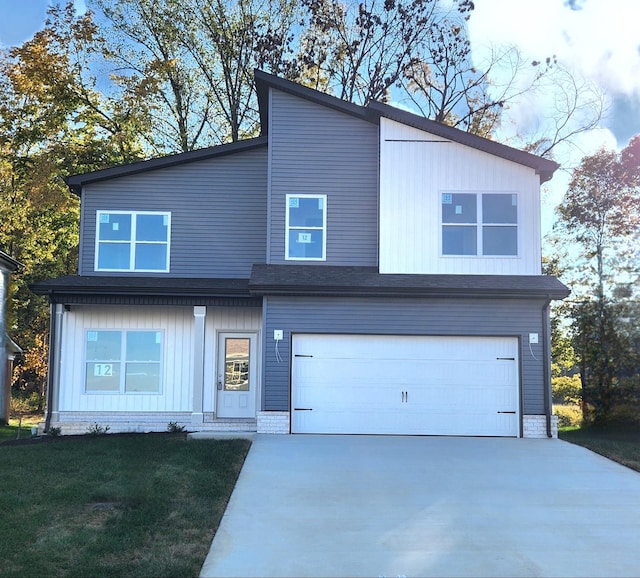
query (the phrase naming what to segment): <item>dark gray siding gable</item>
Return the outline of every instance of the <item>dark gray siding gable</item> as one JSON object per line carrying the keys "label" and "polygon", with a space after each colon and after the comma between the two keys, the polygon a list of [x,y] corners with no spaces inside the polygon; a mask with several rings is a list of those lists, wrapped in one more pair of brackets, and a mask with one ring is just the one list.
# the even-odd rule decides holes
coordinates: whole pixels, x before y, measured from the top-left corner
{"label": "dark gray siding gable", "polygon": [[[520,338],[521,394],[522,414],[544,415],[543,344],[543,301],[534,300],[528,301],[512,299],[436,299],[368,298],[301,298],[267,297],[265,301],[265,390],[263,394],[263,407],[267,410],[289,411],[290,373],[290,346],[292,333],[326,333],[395,335],[492,336],[511,336]],[[284,340],[277,345],[283,362],[277,361],[272,337],[274,329],[284,329]],[[528,335],[531,331],[539,334],[539,343],[528,347]]]}
{"label": "dark gray siding gable", "polygon": [[109,180],[87,185],[83,192],[81,222],[81,245],[79,263],[79,275],[114,275],[94,271],[96,210],[171,211],[170,273],[155,274],[176,277],[201,277],[248,278],[253,264],[266,262],[266,237],[267,147]]}
{"label": "dark gray siding gable", "polygon": [[272,90],[269,133],[270,145],[271,208],[270,223],[270,263],[285,263],[285,199],[287,194],[327,194],[327,253],[325,262],[306,262],[312,265],[354,265],[377,266],[378,202],[378,126],[340,112],[276,90]]}

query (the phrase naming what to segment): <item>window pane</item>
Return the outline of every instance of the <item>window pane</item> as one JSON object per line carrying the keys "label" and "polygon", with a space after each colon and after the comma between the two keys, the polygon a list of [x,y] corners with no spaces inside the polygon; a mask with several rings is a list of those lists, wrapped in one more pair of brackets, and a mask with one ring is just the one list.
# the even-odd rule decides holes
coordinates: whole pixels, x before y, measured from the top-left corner
{"label": "window pane", "polygon": [[99,240],[131,240],[131,214],[126,214],[101,213],[98,218],[99,220]]}
{"label": "window pane", "polygon": [[324,213],[324,198],[289,197],[289,226],[296,227],[323,227],[324,221],[323,215]]}
{"label": "window pane", "polygon": [[443,226],[442,249],[444,255],[477,255],[477,228],[474,226]]}
{"label": "window pane", "polygon": [[249,380],[250,339],[246,338],[225,338],[225,365],[224,388],[227,391],[249,391],[250,387]]}
{"label": "window pane", "polygon": [[324,232],[321,230],[315,230],[295,229],[289,231],[289,237],[288,258],[316,258],[320,259],[324,257],[323,252],[323,242]]}
{"label": "window pane", "polygon": [[161,351],[161,332],[155,331],[132,331],[127,332],[126,355],[127,362],[134,361],[160,361]]}
{"label": "window pane", "polygon": [[442,193],[442,223],[477,223],[477,206],[475,194],[462,194]]}
{"label": "window pane", "polygon": [[120,361],[121,355],[121,332],[117,331],[87,331],[86,359],[92,361]]}
{"label": "window pane", "polygon": [[517,227],[513,226],[502,227],[498,226],[485,226],[483,229],[483,255],[517,255]]}
{"label": "window pane", "polygon": [[126,270],[130,269],[130,243],[100,243],[98,250],[98,269],[105,269]]}
{"label": "window pane", "polygon": [[155,215],[139,214],[137,215],[136,228],[136,241],[168,241],[168,215]]}
{"label": "window pane", "polygon": [[152,244],[140,243],[136,245],[135,264],[135,270],[158,270],[163,271],[167,269],[167,244]]}
{"label": "window pane", "polygon": [[126,363],[125,388],[125,392],[150,392],[155,393],[160,391],[160,363]]}
{"label": "window pane", "polygon": [[86,365],[86,376],[85,383],[87,392],[118,392],[120,388],[120,363],[108,363],[88,362]]}
{"label": "window pane", "polygon": [[484,223],[493,223],[497,224],[506,223],[517,223],[517,195],[513,194],[482,194],[483,220]]}

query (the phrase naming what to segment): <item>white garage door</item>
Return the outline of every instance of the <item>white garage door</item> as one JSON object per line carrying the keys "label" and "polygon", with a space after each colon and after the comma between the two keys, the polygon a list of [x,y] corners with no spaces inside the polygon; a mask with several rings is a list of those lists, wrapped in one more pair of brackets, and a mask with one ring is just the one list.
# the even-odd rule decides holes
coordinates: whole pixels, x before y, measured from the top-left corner
{"label": "white garage door", "polygon": [[518,340],[510,337],[443,337],[335,335],[296,334],[293,339],[292,378],[292,433],[401,434],[495,436],[518,436]]}

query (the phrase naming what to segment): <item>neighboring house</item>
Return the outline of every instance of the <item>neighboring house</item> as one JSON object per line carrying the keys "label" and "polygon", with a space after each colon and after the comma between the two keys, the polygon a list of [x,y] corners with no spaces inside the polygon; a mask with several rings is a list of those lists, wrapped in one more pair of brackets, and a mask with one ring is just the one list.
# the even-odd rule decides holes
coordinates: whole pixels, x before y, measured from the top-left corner
{"label": "neighboring house", "polygon": [[68,433],[85,431],[93,422],[110,426],[112,432],[165,430],[169,421],[183,424],[190,430],[237,430],[283,433],[414,434],[546,437],[556,434],[551,412],[549,302],[568,296],[569,290],[555,278],[541,275],[540,183],[550,179],[558,164],[379,103],[358,106],[261,72],[256,72],[262,136],[240,142],[70,177],[67,185],[82,199],[78,274],[33,285],[34,292],[48,296],[52,305],[48,424]]}
{"label": "neighboring house", "polygon": [[0,424],[5,424],[9,422],[11,380],[13,364],[16,354],[21,353],[20,349],[11,339],[7,333],[7,324],[6,320],[8,295],[9,291],[10,275],[21,267],[20,263],[12,258],[7,254],[0,250]]}

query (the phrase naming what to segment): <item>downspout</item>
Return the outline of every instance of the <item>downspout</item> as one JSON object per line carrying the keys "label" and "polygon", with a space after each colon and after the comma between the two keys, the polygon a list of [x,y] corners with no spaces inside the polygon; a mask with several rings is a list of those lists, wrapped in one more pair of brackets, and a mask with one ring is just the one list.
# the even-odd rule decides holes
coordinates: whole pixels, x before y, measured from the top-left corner
{"label": "downspout", "polygon": [[543,362],[544,386],[544,397],[547,437],[553,438],[551,423],[552,408],[551,399],[551,368],[550,364],[551,352],[550,327],[550,317],[549,308],[551,300],[548,296],[542,311],[543,350],[544,351]]}
{"label": "downspout", "polygon": [[50,328],[49,341],[48,364],[47,395],[46,405],[45,424],[44,430],[46,434],[49,429],[54,408],[57,410],[57,406],[59,402],[60,364],[60,358],[59,349],[61,340],[63,305],[56,303],[52,291],[49,292],[50,306]]}
{"label": "downspout", "polygon": [[55,305],[52,300],[52,296],[50,292],[50,326],[49,339],[48,362],[47,390],[46,403],[46,408],[44,432],[47,433],[50,426],[52,411],[52,392],[54,385],[54,371],[53,367],[54,361],[54,352],[56,345],[55,334],[56,336],[56,321],[57,317],[55,313]]}

